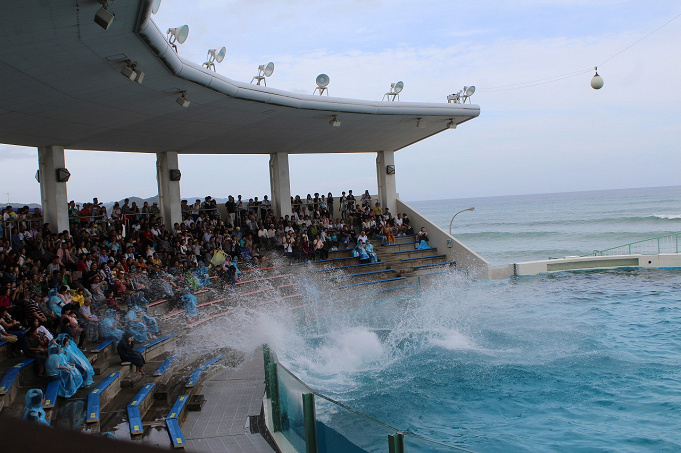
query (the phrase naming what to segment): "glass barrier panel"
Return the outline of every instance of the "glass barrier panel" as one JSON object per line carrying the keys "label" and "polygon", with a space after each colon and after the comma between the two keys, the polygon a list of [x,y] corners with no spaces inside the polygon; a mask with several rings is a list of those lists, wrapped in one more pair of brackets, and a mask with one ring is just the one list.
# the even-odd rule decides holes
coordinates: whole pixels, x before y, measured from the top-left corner
{"label": "glass barrier panel", "polygon": [[405,453],[448,453],[466,451],[471,451],[463,447],[459,447],[447,445],[445,443],[441,443],[423,438],[413,436],[408,434],[404,434],[404,447]]}
{"label": "glass barrier panel", "polygon": [[305,432],[302,393],[310,393],[310,389],[293,376],[281,365],[277,364],[278,389],[280,406],[282,432],[293,446],[299,451],[303,452],[306,450],[305,439]]}
{"label": "glass barrier panel", "polygon": [[316,394],[317,436],[319,453],[351,453],[374,452],[388,452],[388,435],[394,434],[395,430],[362,415],[331,402]]}

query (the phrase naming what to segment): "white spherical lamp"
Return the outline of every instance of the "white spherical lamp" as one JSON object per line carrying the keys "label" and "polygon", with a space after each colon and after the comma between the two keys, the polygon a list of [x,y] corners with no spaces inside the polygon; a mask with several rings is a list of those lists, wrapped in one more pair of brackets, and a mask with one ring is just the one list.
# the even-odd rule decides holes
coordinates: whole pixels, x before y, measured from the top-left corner
{"label": "white spherical lamp", "polygon": [[[597,90],[603,87],[604,83],[604,82],[601,76],[596,72],[592,79],[591,80],[591,87],[596,90]],[[597,67],[594,67],[595,71],[597,71]]]}

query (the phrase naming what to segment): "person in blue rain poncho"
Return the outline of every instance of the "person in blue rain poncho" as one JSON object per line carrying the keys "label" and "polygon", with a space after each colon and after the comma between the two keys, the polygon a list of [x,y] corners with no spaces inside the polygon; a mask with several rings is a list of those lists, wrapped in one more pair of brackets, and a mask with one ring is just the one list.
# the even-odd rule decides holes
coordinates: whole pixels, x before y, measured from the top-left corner
{"label": "person in blue rain poncho", "polygon": [[206,267],[203,261],[199,261],[198,265],[194,273],[194,275],[198,283],[199,287],[207,286],[212,285],[209,275],[208,271],[210,270]]}
{"label": "person in blue rain poncho", "polygon": [[112,339],[118,341],[121,339],[124,332],[120,329],[116,327],[117,321],[116,316],[117,312],[113,309],[108,309],[105,313],[104,319],[101,320],[100,325],[101,334],[103,338],[107,340]]}
{"label": "person in blue rain poncho", "polygon": [[46,414],[42,407],[43,401],[43,393],[41,389],[30,389],[27,393],[25,399],[26,405],[23,412],[22,417],[23,420],[31,421],[36,423],[48,425],[49,427],[50,423],[45,418]]}
{"label": "person in blue rain poncho", "polygon": [[376,252],[374,251],[374,247],[370,242],[368,239],[366,242],[365,249],[371,259],[371,263],[375,263],[378,261]]}
{"label": "person in blue rain poncho", "polygon": [[197,308],[197,299],[195,295],[191,294],[190,288],[185,288],[185,294],[181,297],[184,304],[184,308],[187,316],[191,318],[196,317],[198,313]]}
{"label": "person in blue rain poncho", "polygon": [[58,319],[62,317],[62,307],[66,304],[58,295],[56,288],[54,288],[49,291],[48,295],[49,297],[47,305],[48,310]]}
{"label": "person in blue rain poncho", "polygon": [[371,260],[371,258],[365,247],[364,242],[360,241],[359,239],[356,246],[353,250],[353,256],[358,257],[359,257],[360,263],[369,263]]}
{"label": "person in blue rain poncho", "polygon": [[68,363],[66,356],[61,350],[60,346],[56,344],[51,344],[48,349],[48,358],[45,366],[47,375],[49,380],[59,382],[59,386],[58,395],[63,398],[69,398],[75,394],[78,389],[83,385],[83,378],[80,372],[76,369],[75,365]]}
{"label": "person in blue rain poncho", "polygon": [[83,353],[77,346],[73,340],[72,342],[68,334],[60,334],[56,339],[56,343],[61,345],[62,349],[67,361],[74,364],[76,368],[82,377],[83,381],[83,386],[87,387],[93,384],[94,369]]}
{"label": "person in blue rain poncho", "polygon": [[150,335],[154,336],[159,330],[157,321],[152,317],[147,314],[139,307],[133,306],[128,312],[126,316],[127,324],[127,328],[132,334],[135,341],[139,342],[143,342],[147,341]]}

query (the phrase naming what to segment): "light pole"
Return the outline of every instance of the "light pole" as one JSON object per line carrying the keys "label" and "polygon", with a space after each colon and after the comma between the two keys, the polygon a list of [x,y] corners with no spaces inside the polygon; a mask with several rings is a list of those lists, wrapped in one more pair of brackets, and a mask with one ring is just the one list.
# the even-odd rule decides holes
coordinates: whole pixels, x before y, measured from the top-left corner
{"label": "light pole", "polygon": [[459,214],[466,211],[474,211],[475,209],[475,207],[470,207],[465,209],[464,209],[455,213],[450,222],[449,227],[449,235],[451,236],[452,234],[451,229],[454,218]]}

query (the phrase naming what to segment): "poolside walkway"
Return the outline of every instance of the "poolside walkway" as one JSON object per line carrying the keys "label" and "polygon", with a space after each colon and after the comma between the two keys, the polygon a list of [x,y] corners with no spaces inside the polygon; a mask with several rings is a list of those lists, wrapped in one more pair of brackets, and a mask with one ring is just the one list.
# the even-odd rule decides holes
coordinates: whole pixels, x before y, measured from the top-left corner
{"label": "poolside walkway", "polygon": [[260,415],[265,386],[264,381],[264,367],[261,348],[259,349],[237,369],[228,369],[218,373],[203,384],[201,393],[205,396],[206,402],[200,412],[190,412],[182,427],[187,443],[185,449],[190,452],[273,452],[272,448],[260,434],[251,434],[247,426],[249,415]]}

